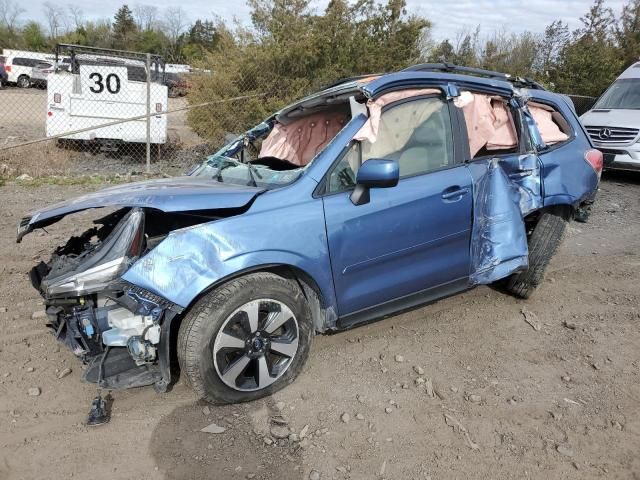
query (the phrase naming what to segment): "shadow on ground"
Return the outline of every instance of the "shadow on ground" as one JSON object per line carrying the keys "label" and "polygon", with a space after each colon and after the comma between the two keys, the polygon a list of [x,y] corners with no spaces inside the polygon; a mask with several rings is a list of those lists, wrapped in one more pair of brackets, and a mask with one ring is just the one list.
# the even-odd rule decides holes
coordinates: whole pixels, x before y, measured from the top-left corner
{"label": "shadow on ground", "polygon": [[[276,440],[270,446],[265,442],[264,437],[271,439],[270,432],[271,419],[280,416],[271,399],[241,405],[213,406],[201,402],[175,408],[170,414],[163,417],[151,436],[150,451],[158,470],[167,479],[214,479],[218,480],[237,479],[302,479],[306,473],[302,465],[302,453],[300,445],[286,439]],[[213,423],[226,429],[221,433],[205,433],[200,430]]]}

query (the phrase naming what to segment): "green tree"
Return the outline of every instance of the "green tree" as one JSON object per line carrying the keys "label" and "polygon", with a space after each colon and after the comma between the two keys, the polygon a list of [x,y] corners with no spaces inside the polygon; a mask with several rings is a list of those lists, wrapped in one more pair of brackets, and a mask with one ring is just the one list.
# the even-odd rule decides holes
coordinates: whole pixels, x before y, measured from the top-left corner
{"label": "green tree", "polygon": [[22,35],[25,47],[29,50],[38,51],[42,51],[46,49],[48,45],[47,39],[41,25],[38,22],[32,21],[26,24],[22,31]]}
{"label": "green tree", "polygon": [[623,7],[620,19],[616,29],[616,37],[620,51],[620,56],[624,66],[627,67],[640,59],[640,0],[632,0]]}
{"label": "green tree", "polygon": [[198,133],[219,141],[226,132],[243,130],[290,101],[339,78],[396,70],[417,62],[420,57],[420,43],[431,24],[423,18],[408,14],[404,0],[391,0],[383,4],[370,0],[363,0],[353,3],[343,0],[331,0],[323,13],[314,13],[308,0],[250,0],[252,24],[252,30],[240,28],[230,31],[222,25],[217,25],[218,40],[215,49],[200,65],[212,72],[194,80],[194,86],[190,94],[190,101],[197,103],[241,95],[256,94],[261,96],[238,103],[231,102],[206,109],[195,109],[189,113],[189,121]]}
{"label": "green tree", "polygon": [[188,33],[183,40],[185,44],[182,48],[182,54],[187,61],[203,61],[207,53],[215,49],[219,39],[219,35],[217,31],[216,26],[213,21],[197,19],[190,28]]}
{"label": "green tree", "polygon": [[614,38],[615,18],[610,8],[605,7],[604,0],[595,0],[588,12],[580,19],[583,26],[573,32],[572,40],[566,44],[560,53],[557,72],[551,79],[557,90],[568,93],[598,96],[612,83],[623,67]]}
{"label": "green tree", "polygon": [[142,32],[137,35],[136,50],[143,52],[146,52],[158,54],[163,54],[166,48],[167,48],[168,40],[166,36],[161,30],[150,29]]}
{"label": "green tree", "polygon": [[112,27],[113,35],[113,43],[115,48],[122,49],[131,49],[131,44],[135,41],[138,30],[133,14],[129,7],[125,4],[117,11],[114,17],[114,22]]}

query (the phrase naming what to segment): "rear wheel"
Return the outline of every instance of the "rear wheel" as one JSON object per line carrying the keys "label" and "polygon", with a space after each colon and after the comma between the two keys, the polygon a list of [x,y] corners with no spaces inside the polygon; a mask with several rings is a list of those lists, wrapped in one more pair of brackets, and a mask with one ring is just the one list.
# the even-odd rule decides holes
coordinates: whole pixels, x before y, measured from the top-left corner
{"label": "rear wheel", "polygon": [[568,216],[566,210],[559,208],[543,213],[535,227],[529,239],[529,270],[515,274],[508,278],[506,285],[506,289],[515,296],[522,298],[529,298],[536,288],[542,282],[546,268],[561,243],[568,221]]}
{"label": "rear wheel", "polygon": [[17,80],[17,86],[20,88],[29,88],[31,84],[30,78],[26,75],[21,75]]}
{"label": "rear wheel", "polygon": [[203,297],[185,317],[179,331],[178,344],[178,356],[181,369],[198,395],[213,403],[230,403],[254,400],[271,394],[293,381],[301,370],[308,354],[313,332],[311,314],[304,295],[296,282],[271,273],[261,272],[248,275],[229,282]]}

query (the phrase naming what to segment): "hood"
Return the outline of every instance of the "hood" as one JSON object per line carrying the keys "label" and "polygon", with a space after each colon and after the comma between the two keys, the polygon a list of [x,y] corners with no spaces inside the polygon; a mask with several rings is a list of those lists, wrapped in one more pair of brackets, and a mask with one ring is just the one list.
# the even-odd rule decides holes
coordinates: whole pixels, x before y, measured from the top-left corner
{"label": "hood", "polygon": [[236,208],[243,208],[266,189],[221,183],[214,180],[195,177],[176,177],[176,178],[153,180],[125,184],[107,188],[41,209],[22,219],[18,228],[17,240],[18,244],[23,237],[35,228],[41,228],[57,222],[66,215],[88,209],[106,207],[134,207],[151,208],[167,212],[174,212]]}
{"label": "hood", "polygon": [[595,126],[606,127],[613,127],[632,128],[637,129],[640,124],[640,110],[634,109],[597,109],[595,110],[591,110],[581,116],[581,121],[585,127]]}

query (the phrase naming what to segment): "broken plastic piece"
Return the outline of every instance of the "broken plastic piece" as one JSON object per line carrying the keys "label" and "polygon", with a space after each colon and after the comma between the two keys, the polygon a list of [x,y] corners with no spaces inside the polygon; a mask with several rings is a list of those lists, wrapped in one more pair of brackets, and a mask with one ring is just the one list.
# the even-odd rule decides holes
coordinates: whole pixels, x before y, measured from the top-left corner
{"label": "broken plastic piece", "polygon": [[[103,398],[99,392],[98,394],[94,399],[92,403],[91,407],[86,423],[87,426],[97,426],[105,424],[109,422],[111,417],[110,412],[108,408],[108,403],[110,403]],[[110,395],[107,395],[107,400],[110,400]]]}

